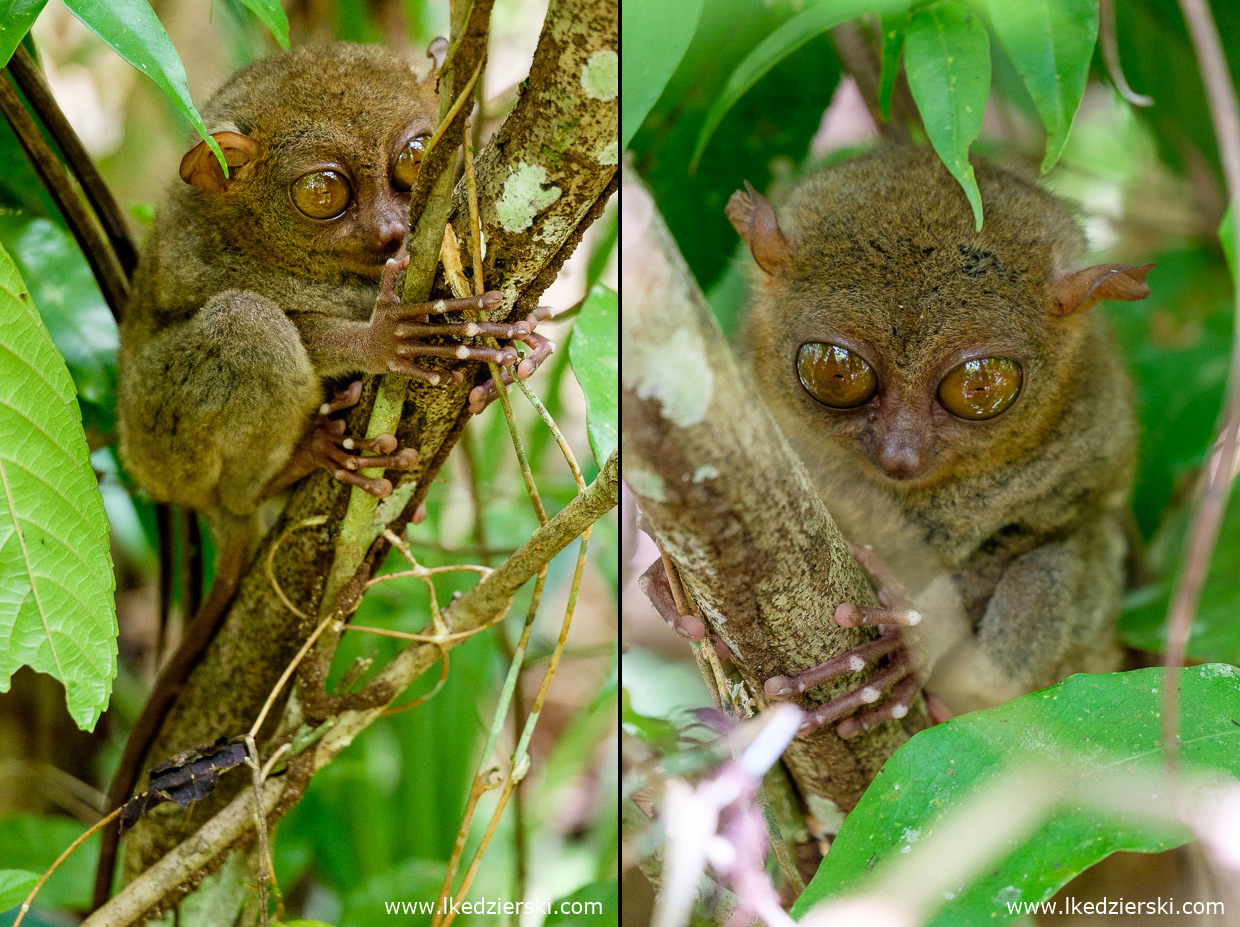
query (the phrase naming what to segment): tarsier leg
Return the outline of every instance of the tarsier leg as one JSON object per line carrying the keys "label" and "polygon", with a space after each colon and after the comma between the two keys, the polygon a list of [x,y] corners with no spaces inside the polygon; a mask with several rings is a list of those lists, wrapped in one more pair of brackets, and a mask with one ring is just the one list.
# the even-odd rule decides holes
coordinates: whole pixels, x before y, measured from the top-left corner
{"label": "tarsier leg", "polygon": [[[913,658],[902,637],[901,628],[917,625],[923,616],[912,606],[902,585],[872,550],[848,544],[853,556],[878,582],[880,607],[865,607],[846,602],[836,608],[834,618],[841,627],[873,626],[879,628],[881,636],[832,659],[793,676],[776,676],[766,681],[765,688],[768,697],[778,700],[790,699],[826,681],[860,671],[886,656],[888,664],[858,687],[820,706],[808,715],[800,731],[806,733],[838,719],[837,734],[844,739],[853,737],[884,721],[906,716],[921,686]],[[867,704],[873,707],[854,715]]]}
{"label": "tarsier leg", "polygon": [[378,468],[406,471],[412,469],[418,461],[417,451],[409,447],[398,450],[394,435],[383,434],[373,438],[355,438],[346,436],[344,420],[329,418],[333,413],[355,406],[361,398],[362,382],[356,380],[320,408],[318,421],[296,450],[286,466],[267,486],[268,495],[277,492],[321,466],[328,469],[336,479],[359,487],[378,498],[384,498],[392,492],[391,482],[385,478],[370,478],[356,472],[361,469]]}

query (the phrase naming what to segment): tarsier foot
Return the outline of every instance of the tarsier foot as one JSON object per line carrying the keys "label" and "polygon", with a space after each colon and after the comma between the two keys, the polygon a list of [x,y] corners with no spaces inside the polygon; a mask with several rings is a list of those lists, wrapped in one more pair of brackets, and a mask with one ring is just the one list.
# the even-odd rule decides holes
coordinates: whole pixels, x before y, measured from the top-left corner
{"label": "tarsier foot", "polygon": [[[493,311],[502,305],[503,297],[499,291],[490,291],[480,296],[440,300],[402,307],[397,289],[398,276],[408,267],[409,255],[387,262],[381,280],[374,321],[385,344],[383,352],[389,372],[435,385],[463,381],[463,372],[431,369],[415,363],[411,358],[440,358],[494,363],[503,368],[515,366],[517,378],[529,377],[554,346],[533,331],[537,322],[549,316],[549,310],[538,309],[525,320],[509,323],[481,321],[441,322],[431,321],[431,317],[453,312]],[[523,359],[511,345],[497,347],[463,344],[428,344],[430,338],[488,338],[529,344],[531,355]],[[486,402],[475,408],[476,388],[471,394],[471,411],[480,411]]]}
{"label": "tarsier foot", "polygon": [[676,606],[662,559],[657,559],[638,579],[638,585],[662,619],[681,637],[692,642],[703,641],[709,636],[720,661],[730,661],[732,657],[730,650],[720,637],[709,630],[702,618],[692,614],[682,615]]}
{"label": "tarsier foot", "polygon": [[914,661],[902,636],[902,629],[919,624],[922,616],[911,604],[903,587],[873,550],[848,544],[853,556],[879,583],[878,597],[881,607],[873,608],[845,602],[836,608],[834,618],[841,627],[873,626],[880,630],[880,636],[830,660],[793,676],[776,676],[766,681],[765,688],[768,697],[778,700],[790,699],[826,681],[863,670],[885,657],[888,663],[860,686],[818,707],[808,715],[801,728],[802,735],[828,723],[838,721],[836,732],[843,739],[851,738],[885,721],[905,717],[922,685]]}
{"label": "tarsier foot", "polygon": [[701,641],[707,636],[707,629],[705,623],[695,615],[681,615],[675,604],[662,559],[656,559],[652,564],[638,579],[638,587],[647,597],[661,618],[679,635],[689,641]]}
{"label": "tarsier foot", "polygon": [[344,420],[330,418],[332,414],[356,405],[361,398],[362,381],[355,381],[320,407],[318,421],[294,454],[280,478],[285,486],[318,467],[325,467],[336,479],[359,487],[377,498],[384,498],[392,492],[392,483],[385,478],[372,478],[355,471],[372,468],[411,470],[418,463],[418,453],[412,448],[397,449],[397,441],[392,434],[384,434],[371,438],[348,437]]}

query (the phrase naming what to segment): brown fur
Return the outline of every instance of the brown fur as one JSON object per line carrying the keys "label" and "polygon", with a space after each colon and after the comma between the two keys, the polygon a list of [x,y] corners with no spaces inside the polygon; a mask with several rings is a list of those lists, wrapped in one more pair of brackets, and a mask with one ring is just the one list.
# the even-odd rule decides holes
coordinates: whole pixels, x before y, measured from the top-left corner
{"label": "brown fur", "polygon": [[[1037,186],[982,162],[975,165],[987,219],[978,233],[962,189],[928,149],[884,149],[804,179],[777,213],[789,253],[769,274],[760,271],[741,341],[751,372],[769,408],[805,462],[847,538],[873,547],[906,583],[927,619],[921,630],[926,664],[935,670],[926,688],[957,711],[983,707],[1055,682],[1072,672],[1116,670],[1121,661],[1112,626],[1120,606],[1125,545],[1122,519],[1134,467],[1135,436],[1130,384],[1099,312],[1060,315],[1054,282],[1079,267],[1086,245],[1069,206]],[[878,373],[879,395],[856,410],[838,411],[817,403],[800,385],[795,366],[796,350],[808,340],[841,343],[861,353]],[[963,421],[937,403],[938,382],[967,355],[1017,358],[1023,369],[1022,393],[1006,412],[988,421]],[[907,429],[923,449],[924,465],[910,479],[894,479],[876,463],[877,450],[893,429]]]}
{"label": "brown fur", "polygon": [[[390,189],[391,162],[410,133],[433,132],[437,108],[433,84],[420,83],[408,64],[379,48],[340,43],[273,56],[239,72],[210,101],[202,113],[210,130],[245,134],[258,144],[259,157],[234,169],[227,190],[218,194],[175,180],[142,257],[121,334],[119,426],[121,454],[134,477],[155,498],[203,511],[214,521],[251,515],[261,501],[263,488],[287,461],[323,398],[322,379],[365,370],[365,361],[350,349],[349,326],[360,327],[372,316],[383,260],[395,254],[408,221],[408,196]],[[318,223],[301,215],[290,203],[289,184],[312,167],[338,165],[352,180],[357,196],[342,219]]]}

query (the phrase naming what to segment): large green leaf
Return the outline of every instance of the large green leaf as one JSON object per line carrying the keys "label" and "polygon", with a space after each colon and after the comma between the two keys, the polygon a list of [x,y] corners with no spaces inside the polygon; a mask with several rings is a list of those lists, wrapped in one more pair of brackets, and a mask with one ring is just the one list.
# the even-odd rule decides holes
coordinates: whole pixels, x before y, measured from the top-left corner
{"label": "large green leaf", "polygon": [[881,45],[881,67],[879,93],[879,108],[881,116],[884,120],[890,119],[891,103],[895,85],[898,77],[900,59],[902,54],[911,11],[905,9],[881,14],[880,19]]}
{"label": "large green leaf", "polygon": [[[791,17],[763,39],[735,68],[709,110],[694,148],[692,163],[697,164],[706,146],[726,114],[765,74],[812,39],[863,13],[878,12],[891,15],[908,7],[908,0],[835,0],[829,3],[820,2]],[[824,109],[829,100],[829,95],[822,99]]]}
{"label": "large green leaf", "polygon": [[1018,71],[1035,104],[1048,134],[1047,144],[1041,170],[1046,172],[1057,161],[1064,147],[1073,118],[1083,96],[1098,30],[1099,13],[1097,0],[1026,0],[1017,4],[1007,0],[985,0],[993,29]]}
{"label": "large green leaf", "polygon": [[0,0],[0,66],[6,65],[48,0]]}
{"label": "large green leaf", "polygon": [[167,33],[146,0],[63,0],[69,11],[124,59],[152,80],[190,122],[224,165],[223,154],[211,137],[190,97],[185,70],[180,58]]}
{"label": "large green leaf", "polygon": [[27,870],[13,869],[0,870],[0,912],[4,912],[21,904],[39,878],[38,874]]}
{"label": "large green leaf", "polygon": [[29,281],[31,295],[59,351],[64,357],[76,387],[86,429],[105,435],[115,430],[116,357],[118,342],[117,326],[101,294],[93,274],[72,236],[54,222],[15,210],[0,212],[0,244],[9,250],[23,279]]}
{"label": "large green leaf", "polygon": [[623,144],[626,148],[661,94],[682,59],[698,25],[703,0],[678,0],[674,3],[663,0],[628,0],[622,20],[625,77],[621,117]]}
{"label": "large green leaf", "polygon": [[[0,869],[18,869],[41,873],[47,870],[63,851],[85,831],[86,825],[64,816],[48,816],[19,815],[0,819]],[[36,898],[36,907],[83,910],[90,904],[90,892],[99,849],[99,837],[96,833],[71,854],[49,879]],[[18,903],[26,897],[24,892]]]}
{"label": "large green leaf", "polygon": [[978,229],[982,227],[982,204],[973,169],[968,160],[969,148],[980,132],[990,85],[989,36],[977,16],[958,0],[943,0],[930,6],[914,10],[905,42],[905,63],[908,82],[931,143],[949,170],[963,187],[973,211]]}
{"label": "large green leaf", "polygon": [[242,0],[242,2],[270,31],[280,47],[285,50],[289,50],[289,24],[285,13],[277,0]]}
{"label": "large green leaf", "polygon": [[[793,911],[798,914],[826,898],[863,890],[876,874],[893,864],[1006,774],[1033,762],[1057,770],[1058,805],[1009,855],[986,866],[974,884],[963,887],[939,909],[931,923],[937,927],[1003,924],[1015,917],[1003,902],[1037,902],[1048,898],[1074,876],[1116,850],[1156,852],[1187,842],[1188,830],[1137,818],[1118,819],[1115,809],[1097,809],[1080,800],[1083,787],[1105,788],[1118,771],[1155,777],[1164,775],[1161,718],[1164,671],[1160,668],[1123,673],[1073,676],[1057,685],[985,711],[967,714],[917,734],[888,761],[841,829],[821,867]],[[1185,773],[1240,775],[1240,727],[1232,720],[1240,693],[1240,670],[1223,663],[1181,670],[1179,705],[1192,707],[1182,713],[1180,763]]]}
{"label": "large green leaf", "polygon": [[69,372],[51,340],[8,253],[0,247],[0,692],[7,691],[12,674],[23,665],[51,674],[65,685],[70,714],[83,729],[91,729],[108,701],[116,666],[116,622],[107,520],[93,471]]}
{"label": "large green leaf", "polygon": [[574,326],[569,346],[570,361],[575,375],[586,397],[587,407],[587,427],[590,444],[597,464],[601,468],[618,443],[618,294],[600,283],[592,289]]}

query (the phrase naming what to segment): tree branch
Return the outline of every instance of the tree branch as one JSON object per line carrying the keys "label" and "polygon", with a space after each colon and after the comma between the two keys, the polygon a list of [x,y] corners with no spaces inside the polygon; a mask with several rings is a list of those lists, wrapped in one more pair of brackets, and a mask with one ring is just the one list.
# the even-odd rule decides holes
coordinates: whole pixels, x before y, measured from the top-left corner
{"label": "tree branch", "polygon": [[[217,787],[217,796],[229,785],[231,801],[196,831],[195,837],[170,850],[85,922],[90,925],[125,927],[186,895],[208,870],[222,862],[225,852],[251,843],[255,824],[253,791],[244,788],[244,777],[234,776]],[[478,629],[505,610],[514,593],[571,542],[618,503],[618,456],[614,450],[595,480],[500,566],[454,603],[445,613],[451,635]],[[359,693],[333,700],[337,712],[318,723],[324,734],[312,748],[290,763],[288,775],[268,782],[262,797],[270,824],[275,822],[303,795],[313,776],[357,736],[382,716],[385,710],[408,686],[441,658],[442,651],[464,641],[465,637],[441,643],[414,643],[405,648]],[[195,811],[206,807],[206,798],[193,807]]]}
{"label": "tree branch", "polygon": [[[743,378],[717,324],[651,198],[634,173],[624,172],[622,284],[626,299],[622,323],[623,376],[622,437],[626,480],[663,549],[671,556],[713,629],[728,643],[740,672],[764,705],[763,681],[773,675],[797,673],[858,645],[874,633],[838,628],[831,615],[840,602],[874,603],[874,595],[804,469],[751,386]],[[825,799],[845,811],[853,806],[887,757],[911,734],[927,724],[919,706],[900,723],[886,723],[850,741],[842,741],[829,725],[789,746],[784,758],[803,797]],[[800,704],[812,708],[849,687],[839,682],[813,690]]]}

